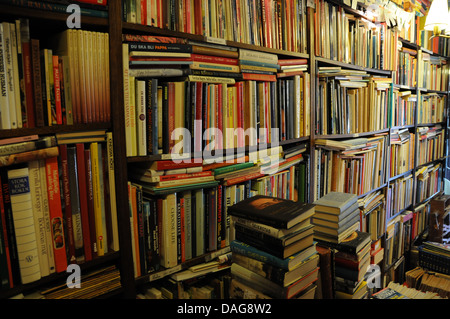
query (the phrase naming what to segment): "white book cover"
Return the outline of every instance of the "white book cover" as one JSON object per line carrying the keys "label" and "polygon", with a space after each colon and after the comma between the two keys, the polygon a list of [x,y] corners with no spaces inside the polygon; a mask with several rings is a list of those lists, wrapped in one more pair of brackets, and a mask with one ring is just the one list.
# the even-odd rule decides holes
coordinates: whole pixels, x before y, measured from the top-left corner
{"label": "white book cover", "polygon": [[41,275],[35,226],[33,212],[32,199],[29,182],[29,171],[28,167],[13,169],[8,170],[8,180],[10,191],[11,204],[12,210],[17,249],[22,284],[26,284],[40,279]]}

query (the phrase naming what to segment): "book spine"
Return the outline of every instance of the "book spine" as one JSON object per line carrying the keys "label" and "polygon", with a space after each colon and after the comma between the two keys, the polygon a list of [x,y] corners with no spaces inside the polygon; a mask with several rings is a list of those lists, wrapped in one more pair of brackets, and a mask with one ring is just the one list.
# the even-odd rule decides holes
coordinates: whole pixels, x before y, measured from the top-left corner
{"label": "book spine", "polygon": [[55,106],[56,124],[63,124],[62,114],[61,87],[61,81],[59,67],[59,59],[57,55],[53,55],[52,58],[53,75],[54,81],[54,92]]}
{"label": "book spine", "polygon": [[0,127],[3,129],[11,129],[11,125],[9,113],[8,85],[7,78],[6,59],[5,54],[6,56],[6,49],[4,44],[5,40],[4,29],[3,31],[3,26],[0,22],[0,86],[1,90],[0,101],[0,114],[1,118]]}
{"label": "book spine", "polygon": [[33,96],[32,100],[34,101],[35,121],[37,127],[41,127],[45,125],[43,106],[42,88],[41,81],[41,74],[40,53],[39,40],[35,39],[31,39],[31,68],[33,88]]}
{"label": "book spine", "polygon": [[84,252],[85,260],[88,261],[92,260],[92,248],[90,236],[89,221],[89,215],[87,193],[89,187],[87,183],[87,175],[85,161],[85,151],[84,144],[78,143],[76,146],[76,165],[78,177],[78,181],[80,210],[82,225],[82,229]]}
{"label": "book spine", "polygon": [[56,156],[59,154],[58,148],[59,147],[56,146],[48,148],[35,150],[14,154],[4,156],[0,156],[0,166],[9,166],[15,164],[17,164],[39,159],[43,159]]}
{"label": "book spine", "polygon": [[92,178],[93,198],[94,208],[95,224],[96,234],[97,252],[98,256],[103,256],[107,252],[106,239],[106,234],[104,230],[105,225],[104,222],[104,207],[102,202],[103,196],[103,190],[101,182],[103,178],[102,179],[101,158],[101,146],[95,142],[90,144],[90,148],[92,173]]}
{"label": "book spine", "polygon": [[114,151],[114,144],[113,139],[112,132],[107,132],[107,139],[106,143],[107,153],[107,166],[109,189],[110,208],[112,228],[112,243],[111,247],[113,251],[119,251],[119,236],[117,214],[116,192],[115,179]]}
{"label": "book spine", "polygon": [[53,136],[49,136],[33,141],[26,141],[22,142],[3,145],[0,146],[0,156],[9,155],[15,153],[20,153],[33,150],[51,147],[56,145],[56,138]]}
{"label": "book spine", "polygon": [[32,199],[29,182],[29,170],[27,166],[26,168],[8,169],[8,179],[12,211],[13,215],[17,248],[22,284],[26,284],[40,279],[41,275],[37,243],[33,213]]}
{"label": "book spine", "polygon": [[84,159],[85,157],[86,180],[87,201],[88,207],[89,225],[91,245],[92,256],[93,258],[98,256],[97,241],[97,237],[95,221],[94,198],[92,167],[91,151],[89,146],[84,151],[85,154]]}
{"label": "book spine", "polygon": [[75,249],[73,231],[73,226],[71,204],[71,199],[69,185],[68,157],[67,149],[67,145],[59,145],[60,161],[61,168],[62,174],[62,187],[63,201],[64,205],[63,208],[66,225],[65,225],[68,250],[68,259],[70,263],[75,263]]}
{"label": "book spine", "polygon": [[171,43],[155,43],[135,42],[127,43],[129,51],[141,51],[164,52],[171,52],[188,53],[192,53],[192,46],[187,44]]}
{"label": "book spine", "polygon": [[64,229],[64,224],[61,201],[61,193],[59,185],[59,174],[58,161],[57,157],[52,157],[45,160],[46,170],[46,177],[48,194],[49,208],[51,231],[53,241],[53,245],[55,264],[55,269],[58,273],[66,271],[67,265],[66,245]]}
{"label": "book spine", "polygon": [[29,23],[27,19],[19,19],[20,31],[19,29],[20,34],[22,54],[23,74],[25,90],[26,109],[27,119],[26,125],[24,127],[32,128],[36,126],[34,105],[33,92],[32,72],[31,51],[29,29]]}
{"label": "book spine", "polygon": [[67,158],[68,176],[69,182],[70,202],[70,206],[72,218],[72,225],[74,244],[74,250],[75,258],[76,262],[80,262],[85,260],[84,249],[83,231],[83,227],[81,211],[78,174],[77,159],[77,155],[76,146],[72,145],[67,148]]}

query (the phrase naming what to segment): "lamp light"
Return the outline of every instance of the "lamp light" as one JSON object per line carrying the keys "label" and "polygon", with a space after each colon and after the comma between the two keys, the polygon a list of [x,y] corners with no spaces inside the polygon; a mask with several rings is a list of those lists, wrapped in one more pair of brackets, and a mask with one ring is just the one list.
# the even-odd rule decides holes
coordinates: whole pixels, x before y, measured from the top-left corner
{"label": "lamp light", "polygon": [[[444,36],[441,34],[441,30],[449,28],[449,13],[448,4],[447,0],[434,0],[431,4],[425,23],[424,29],[429,31],[433,31],[433,37],[440,36]],[[446,34],[448,31],[446,29]]]}

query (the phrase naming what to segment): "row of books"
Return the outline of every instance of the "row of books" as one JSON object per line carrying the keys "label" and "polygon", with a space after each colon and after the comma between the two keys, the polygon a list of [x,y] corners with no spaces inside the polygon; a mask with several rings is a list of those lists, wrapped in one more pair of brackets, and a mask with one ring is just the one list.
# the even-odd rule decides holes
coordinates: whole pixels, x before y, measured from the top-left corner
{"label": "row of books", "polygon": [[[157,271],[160,267],[171,268],[200,255],[227,247],[232,239],[228,207],[242,200],[261,194],[287,199],[297,198],[297,184],[301,182],[296,165],[302,161],[302,154],[295,155],[288,151],[292,156],[286,159],[280,159],[279,166],[275,172],[270,163],[264,164],[249,161],[240,163],[202,163],[182,164],[177,164],[170,161],[158,161],[144,168],[130,167],[129,195],[130,211],[133,233],[136,276]],[[174,237],[169,234],[174,231],[178,234]]]}
{"label": "row of books", "polygon": [[315,193],[316,199],[321,197],[331,191],[336,191],[361,195],[386,183],[386,157],[388,156],[387,143],[387,135],[383,135],[367,138],[361,138],[339,141],[320,139],[316,139],[315,159],[317,160],[313,164],[317,169],[314,177],[316,186]]}
{"label": "row of books", "polygon": [[393,82],[396,84],[405,86],[410,87],[415,87],[417,83],[417,50],[411,49],[402,46],[398,53],[398,69],[393,72]]}
{"label": "row of books", "polygon": [[387,287],[376,293],[371,297],[374,299],[384,300],[385,299],[422,299],[420,300],[429,299],[444,299],[437,294],[439,293],[427,291],[426,292],[405,286],[395,282],[391,281],[387,286]]}
{"label": "row of books", "polygon": [[230,245],[232,253],[231,278],[233,282],[247,295],[252,295],[258,298],[295,299],[314,299],[319,270],[318,265],[319,258],[313,238],[313,226],[310,219],[314,212],[314,208],[312,204],[301,203],[259,195],[240,202],[230,207],[229,211],[234,222],[235,232],[235,238]]}
{"label": "row of books", "polygon": [[432,196],[441,190],[442,163],[437,163],[439,164],[424,166],[422,167],[415,172],[416,182],[416,202],[420,203]]}
{"label": "row of books", "polygon": [[442,127],[440,124],[430,127],[421,127],[417,128],[416,138],[418,143],[417,154],[417,165],[421,165],[437,160],[441,159],[444,155],[445,141],[445,132]]}
{"label": "row of books", "polygon": [[392,98],[390,108],[389,106],[388,123],[389,127],[403,126],[410,125],[414,125],[415,121],[415,114],[417,106],[417,95],[407,90],[406,91],[394,86],[392,89]]}
{"label": "row of books", "polygon": [[28,19],[19,19],[14,23],[2,22],[0,32],[2,46],[0,50],[2,57],[0,61],[2,68],[2,87],[6,88],[2,96],[0,113],[2,129],[12,129],[26,127],[35,127],[68,124],[109,121],[109,49],[108,34],[73,29],[66,31],[50,40],[51,48],[42,48],[39,40],[30,37],[30,27]]}
{"label": "row of books", "polygon": [[[119,250],[118,240],[112,147],[112,135],[108,133],[103,136],[104,142],[86,142],[82,139],[77,142],[73,139],[67,139],[68,145],[53,137],[51,142],[44,143],[47,137],[17,143],[16,150],[25,149],[31,144],[35,149],[3,156],[15,156],[16,160],[4,163],[1,168],[2,193],[1,197],[1,228],[2,252],[1,256],[2,270],[2,289],[32,282],[56,272],[64,272],[69,264],[86,262],[109,252]],[[0,146],[3,150],[15,148],[10,144]]]}
{"label": "row of books", "polygon": [[414,241],[420,235],[428,228],[429,221],[431,209],[430,201],[428,200],[415,207],[411,214],[413,214],[411,224],[411,240]]}
{"label": "row of books", "polygon": [[397,46],[398,36],[398,32],[388,28],[386,23],[375,24],[367,20],[354,16],[353,14],[347,13],[343,7],[331,4],[323,0],[315,0],[315,6],[316,10],[314,15],[315,39],[315,54],[320,57],[361,66],[368,68],[375,68],[385,70],[397,70],[398,53]]}
{"label": "row of books", "polygon": [[[430,292],[435,293],[441,297],[441,298],[450,297],[449,280],[447,276],[442,273],[437,273],[432,271],[426,270],[421,267],[417,267],[410,270],[405,273],[406,280],[405,284],[407,287],[416,289],[423,292]],[[430,242],[425,243],[431,246],[438,244]],[[443,247],[443,249],[447,249],[448,252],[448,247]]]}
{"label": "row of books", "polygon": [[420,51],[418,55],[418,69],[417,73],[418,79],[418,86],[429,90],[444,91],[448,91],[449,66],[444,58],[437,56],[433,56],[428,53]]}
{"label": "row of books", "polygon": [[431,271],[435,271],[445,275],[449,275],[450,273],[449,261],[450,257],[450,248],[448,244],[431,242],[427,241],[419,248],[419,265]]}
{"label": "row of books", "polygon": [[238,0],[225,1],[221,0],[190,0],[176,1],[146,0],[140,1],[128,0],[123,2],[124,22],[135,23],[188,33],[201,35],[210,38],[239,42],[272,48],[306,53],[307,37],[306,30],[306,1],[300,0],[286,1],[288,0],[278,1],[258,0],[253,2]]}
{"label": "row of books", "polygon": [[[381,191],[377,191],[365,196],[365,197],[358,199],[358,201],[360,212],[360,231],[369,233],[371,236],[371,240],[374,241],[378,240],[385,233],[386,209],[386,202],[385,195]],[[376,262],[372,264],[379,264]]]}
{"label": "row of books", "polygon": [[371,76],[363,71],[346,70],[339,67],[319,67],[318,97],[318,101],[315,109],[317,122],[316,127],[316,133],[321,135],[326,134],[344,134],[377,131],[387,128],[388,122],[388,115],[390,96],[390,88],[391,78],[380,78]]}
{"label": "row of books", "polygon": [[[185,153],[238,148],[287,140],[309,135],[309,74],[305,74],[301,71],[289,78],[281,78],[276,81],[258,81],[254,80],[236,81],[236,77],[239,67],[237,59],[203,55],[195,55],[201,59],[226,59],[227,64],[222,64],[225,68],[236,68],[236,72],[218,72],[206,70],[201,62],[200,72],[205,71],[217,76],[195,76],[172,81],[168,79],[142,76],[158,69],[133,69],[130,64],[129,70],[123,70],[126,74],[125,112],[128,156],[144,155],[169,154],[173,151]],[[251,71],[241,63],[240,67],[244,75]],[[171,63],[162,57],[152,62]],[[278,65],[276,55],[268,55],[275,58],[273,65]],[[151,51],[140,51],[138,54],[155,53]],[[254,54],[247,50],[245,54]],[[179,63],[177,57],[173,63]],[[219,68],[221,64],[212,64]],[[156,52],[162,56],[166,53]],[[253,72],[249,75],[260,75]],[[151,43],[144,43],[146,47]],[[174,68],[176,72],[181,70]]]}
{"label": "row of books", "polygon": [[385,266],[388,267],[395,263],[402,258],[409,249],[409,246],[413,239],[411,236],[412,224],[412,220],[413,216],[412,211],[406,210],[399,215],[389,221],[386,227],[386,234],[385,251],[386,255],[385,262]]}
{"label": "row of books", "polygon": [[415,138],[415,134],[410,132],[406,127],[405,129],[401,129],[395,130],[391,132],[390,141],[390,177],[394,177],[401,174],[405,173],[410,170],[414,167],[414,160]]}
{"label": "row of books", "polygon": [[417,119],[417,124],[438,123],[443,122],[445,118],[445,107],[447,100],[446,96],[434,93],[425,93],[420,95],[420,99],[418,104]]}
{"label": "row of books", "polygon": [[387,205],[386,210],[386,218],[389,219],[401,212],[403,210],[409,208],[413,201],[413,177],[412,172],[401,176],[390,182],[386,191],[386,201]]}

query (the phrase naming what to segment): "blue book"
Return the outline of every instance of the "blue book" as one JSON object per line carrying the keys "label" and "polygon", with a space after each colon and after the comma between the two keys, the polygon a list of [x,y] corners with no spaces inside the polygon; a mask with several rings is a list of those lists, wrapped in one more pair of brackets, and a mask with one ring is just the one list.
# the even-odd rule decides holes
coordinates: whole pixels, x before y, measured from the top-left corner
{"label": "blue book", "polygon": [[313,245],[289,257],[284,259],[280,258],[258,249],[241,241],[235,240],[230,243],[230,248],[233,253],[240,254],[254,259],[260,261],[265,262],[279,268],[285,269],[289,271],[293,269],[314,252],[316,251],[316,242],[313,243]]}

